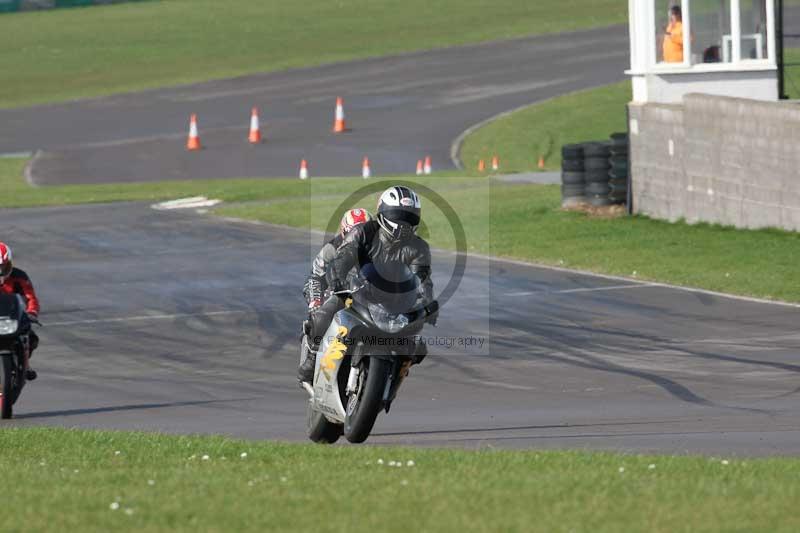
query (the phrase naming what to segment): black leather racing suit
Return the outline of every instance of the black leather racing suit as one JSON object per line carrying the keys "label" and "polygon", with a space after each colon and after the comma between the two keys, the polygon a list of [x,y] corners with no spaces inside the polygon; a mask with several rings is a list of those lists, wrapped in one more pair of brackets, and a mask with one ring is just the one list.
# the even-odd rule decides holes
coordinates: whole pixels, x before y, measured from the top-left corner
{"label": "black leather racing suit", "polygon": [[[329,287],[336,291],[344,289],[347,276],[354,267],[358,268],[369,263],[401,262],[407,265],[420,279],[426,304],[433,300],[433,286],[431,276],[431,259],[430,248],[427,242],[415,235],[402,240],[396,240],[382,230],[378,222],[374,220],[359,225],[345,236],[332,259],[328,264],[327,275]],[[332,296],[319,308],[313,313],[310,336],[311,344],[318,346],[334,315],[344,307],[344,301],[339,296]]]}
{"label": "black leather racing suit", "polygon": [[328,288],[328,284],[327,275],[330,263],[336,255],[336,251],[342,242],[343,238],[339,233],[333,239],[325,243],[315,258],[312,264],[312,270],[304,286],[303,293],[308,304],[314,301],[323,302],[325,294]]}

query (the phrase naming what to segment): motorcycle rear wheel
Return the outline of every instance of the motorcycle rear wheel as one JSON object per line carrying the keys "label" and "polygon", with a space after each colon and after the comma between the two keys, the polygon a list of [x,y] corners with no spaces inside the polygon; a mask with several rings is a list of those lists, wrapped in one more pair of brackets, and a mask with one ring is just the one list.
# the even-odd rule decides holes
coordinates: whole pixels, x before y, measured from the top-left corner
{"label": "motorcycle rear wheel", "polygon": [[11,356],[3,356],[2,358],[2,385],[1,389],[2,393],[2,397],[0,397],[0,418],[5,419],[11,419],[13,415],[13,405],[15,398],[13,383],[13,371],[14,363]]}
{"label": "motorcycle rear wheel", "polygon": [[314,410],[309,402],[307,406],[307,432],[309,439],[316,443],[323,444],[332,444],[336,442],[342,434],[343,429],[341,424],[334,424],[327,420],[324,415]]}
{"label": "motorcycle rear wheel", "polygon": [[377,358],[370,358],[368,368],[361,371],[367,374],[362,386],[358,389],[358,396],[355,400],[355,405],[352,410],[348,409],[345,420],[344,429],[344,434],[347,440],[352,443],[362,443],[367,439],[373,427],[377,417],[383,406],[383,396],[387,380],[392,367],[392,362]]}

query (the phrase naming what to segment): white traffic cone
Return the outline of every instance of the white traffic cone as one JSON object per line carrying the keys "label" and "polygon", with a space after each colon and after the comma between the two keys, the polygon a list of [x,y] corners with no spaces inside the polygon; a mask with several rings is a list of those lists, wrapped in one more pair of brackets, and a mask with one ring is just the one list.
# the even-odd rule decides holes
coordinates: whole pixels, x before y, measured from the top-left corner
{"label": "white traffic cone", "polygon": [[367,157],[364,157],[362,165],[362,178],[367,179],[371,177],[371,172],[369,160]]}

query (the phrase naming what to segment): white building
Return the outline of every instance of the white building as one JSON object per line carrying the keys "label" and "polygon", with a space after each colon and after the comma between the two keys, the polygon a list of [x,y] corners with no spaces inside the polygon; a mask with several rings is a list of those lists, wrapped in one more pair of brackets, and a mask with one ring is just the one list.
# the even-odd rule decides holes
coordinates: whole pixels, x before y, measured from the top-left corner
{"label": "white building", "polygon": [[776,24],[776,2],[772,0],[629,0],[631,49],[632,102],[628,105],[630,150],[629,208],[632,212],[671,221],[706,222],[746,228],[776,227],[800,232],[800,105],[779,100]]}
{"label": "white building", "polygon": [[[695,92],[773,101],[778,99],[778,69],[776,59],[775,2],[771,0],[629,0],[631,48],[631,69],[627,72],[633,78],[633,97],[635,102],[680,102],[685,94]],[[682,60],[664,57],[664,39],[670,20],[670,12],[673,7],[679,7],[682,17]]]}

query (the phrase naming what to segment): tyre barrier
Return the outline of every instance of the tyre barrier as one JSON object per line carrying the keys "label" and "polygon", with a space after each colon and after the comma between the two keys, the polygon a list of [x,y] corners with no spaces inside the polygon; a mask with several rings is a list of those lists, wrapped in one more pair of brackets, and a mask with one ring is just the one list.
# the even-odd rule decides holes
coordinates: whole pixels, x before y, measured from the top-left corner
{"label": "tyre barrier", "polygon": [[612,204],[625,204],[628,199],[629,163],[629,138],[627,132],[617,132],[610,135],[611,142],[609,164],[610,162],[609,179],[609,185],[610,191],[608,196],[609,200]]}
{"label": "tyre barrier", "polygon": [[608,158],[610,154],[611,143],[605,142],[588,142],[583,144],[583,148],[584,158]]}
{"label": "tyre barrier", "polygon": [[562,159],[562,171],[569,172],[582,172],[585,168],[583,159]]}
{"label": "tyre barrier", "polygon": [[584,161],[583,145],[579,144],[570,144],[562,146],[562,207],[573,207],[582,204],[586,202],[585,191],[585,183],[586,185]]}
{"label": "tyre barrier", "polygon": [[585,174],[584,172],[564,171],[562,174],[562,184],[567,185],[580,185],[582,188],[586,182]]}
{"label": "tyre barrier", "polygon": [[586,186],[586,192],[587,196],[608,196],[611,190],[608,183],[601,183],[595,182],[593,183],[588,183]]}
{"label": "tyre barrier", "polygon": [[624,147],[626,150],[629,143],[628,136],[627,132],[619,132],[610,134],[610,141],[612,148]]}
{"label": "tyre barrier", "polygon": [[627,179],[620,179],[614,178],[609,181],[609,185],[613,191],[627,191],[628,186]]}
{"label": "tyre barrier", "polygon": [[610,150],[610,154],[613,158],[615,156],[627,158],[628,156],[628,148],[626,147],[612,147]]}
{"label": "tyre barrier", "polygon": [[609,171],[604,169],[605,170],[593,170],[585,172],[585,181],[588,183],[596,182],[594,183],[608,183],[610,176]]}
{"label": "tyre barrier", "polygon": [[628,170],[626,169],[613,169],[613,168],[609,171],[609,175],[611,179],[623,179],[627,180],[628,176]]}
{"label": "tyre barrier", "polygon": [[607,157],[586,157],[583,162],[584,168],[588,171],[594,170],[598,170],[608,172],[610,169],[610,159]]}
{"label": "tyre barrier", "polygon": [[562,147],[562,159],[582,160],[584,156],[583,151],[583,146],[579,144],[567,144]]}
{"label": "tyre barrier", "polygon": [[584,165],[586,169],[586,196],[590,205],[595,206],[607,205],[610,191],[609,184],[610,158],[611,154],[610,151],[612,144],[609,142],[590,142],[584,144]]}
{"label": "tyre barrier", "polygon": [[628,191],[629,142],[627,132],[611,133],[610,140],[588,142],[577,144],[562,145],[562,206],[569,207],[588,202],[591,206],[607,206],[615,204],[623,204],[627,201]]}

